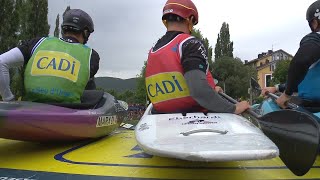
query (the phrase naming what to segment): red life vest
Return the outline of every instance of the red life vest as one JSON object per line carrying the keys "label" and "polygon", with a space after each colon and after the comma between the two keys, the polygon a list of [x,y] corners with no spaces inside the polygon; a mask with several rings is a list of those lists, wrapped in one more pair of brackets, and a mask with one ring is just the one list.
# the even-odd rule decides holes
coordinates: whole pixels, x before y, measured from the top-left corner
{"label": "red life vest", "polygon": [[[146,88],[148,96],[156,111],[165,113],[172,112],[179,112],[202,111],[207,111],[197,103],[190,95],[189,89],[185,80],[183,68],[181,64],[182,48],[182,44],[187,40],[194,37],[187,34],[179,34],[170,42],[156,51],[150,50],[147,63],[146,70]],[[215,85],[211,72],[207,71],[207,79],[210,86],[214,89]]]}

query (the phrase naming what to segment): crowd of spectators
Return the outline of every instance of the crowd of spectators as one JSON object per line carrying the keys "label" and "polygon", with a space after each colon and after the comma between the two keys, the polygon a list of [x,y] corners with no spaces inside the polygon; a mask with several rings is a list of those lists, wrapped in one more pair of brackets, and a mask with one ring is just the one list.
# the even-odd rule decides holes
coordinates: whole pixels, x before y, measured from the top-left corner
{"label": "crowd of spectators", "polygon": [[141,118],[144,113],[146,109],[146,106],[142,104],[129,104],[128,114],[128,118],[129,122],[131,120],[139,120]]}

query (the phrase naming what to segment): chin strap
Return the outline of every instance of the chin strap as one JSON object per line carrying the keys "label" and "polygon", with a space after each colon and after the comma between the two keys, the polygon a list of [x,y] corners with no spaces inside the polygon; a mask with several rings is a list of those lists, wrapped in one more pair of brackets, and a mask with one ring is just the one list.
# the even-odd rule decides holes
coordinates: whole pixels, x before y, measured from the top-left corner
{"label": "chin strap", "polygon": [[314,30],[312,27],[312,23],[314,19],[313,19],[309,21],[308,22],[309,26],[312,32],[319,32],[320,28],[320,21],[317,19],[316,18],[317,22],[317,26],[318,25]]}
{"label": "chin strap", "polygon": [[314,32],[315,32],[312,27],[312,20],[310,21],[308,21],[308,25],[309,25],[311,31]]}
{"label": "chin strap", "polygon": [[189,23],[189,28],[188,26],[190,34],[192,33],[193,27],[193,23]]}
{"label": "chin strap", "polygon": [[193,28],[194,25],[193,22],[193,15],[190,19],[188,18],[186,19],[188,23],[188,28],[191,35]]}
{"label": "chin strap", "polygon": [[89,38],[90,34],[91,33],[87,30],[83,30],[85,31],[82,31],[82,35],[84,39],[84,43],[82,44],[86,44]]}
{"label": "chin strap", "polygon": [[166,28],[168,28],[168,24],[166,20],[162,20],[162,21]]}

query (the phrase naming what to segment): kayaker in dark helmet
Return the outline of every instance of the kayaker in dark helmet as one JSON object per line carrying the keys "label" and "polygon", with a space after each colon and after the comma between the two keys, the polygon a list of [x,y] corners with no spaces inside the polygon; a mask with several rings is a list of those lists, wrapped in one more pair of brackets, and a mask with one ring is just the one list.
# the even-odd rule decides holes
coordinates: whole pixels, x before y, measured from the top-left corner
{"label": "kayaker in dark helmet", "polygon": [[18,47],[12,49],[0,55],[0,93],[4,101],[9,101],[16,100],[10,89],[10,83],[9,68],[16,67],[24,65],[25,70],[24,77],[25,94],[23,100],[39,102],[75,103],[80,103],[80,98],[85,88],[90,89],[95,89],[95,85],[93,79],[99,68],[99,62],[100,58],[97,52],[85,45],[89,38],[90,34],[94,32],[94,25],[90,16],[82,10],[78,9],[71,9],[65,13],[61,27],[62,38],[48,37],[36,38],[22,42]]}
{"label": "kayaker in dark helmet", "polygon": [[308,22],[310,28],[312,32],[307,35],[301,40],[299,49],[293,58],[290,64],[288,72],[288,76],[286,84],[277,85],[276,87],[270,87],[264,88],[262,94],[265,94],[265,90],[274,93],[277,91],[284,92],[276,102],[280,107],[285,108],[286,106],[286,102],[290,100],[291,96],[294,92],[298,92],[298,97],[305,100],[317,102],[320,102],[320,37],[320,1],[317,0],[308,7],[306,14],[306,18]]}
{"label": "kayaker in dark helmet", "polygon": [[185,112],[206,111],[215,112],[234,113],[238,114],[249,108],[248,102],[244,101],[235,105],[223,99],[217,92],[223,90],[214,84],[214,80],[209,70],[208,57],[208,53],[202,41],[190,35],[193,28],[198,22],[198,15],[197,8],[191,0],[168,0],[164,6],[162,20],[167,29],[166,34],[158,40],[154,47],[150,50],[146,67],[146,87],[148,96],[153,105],[155,110],[162,113],[179,112]]}

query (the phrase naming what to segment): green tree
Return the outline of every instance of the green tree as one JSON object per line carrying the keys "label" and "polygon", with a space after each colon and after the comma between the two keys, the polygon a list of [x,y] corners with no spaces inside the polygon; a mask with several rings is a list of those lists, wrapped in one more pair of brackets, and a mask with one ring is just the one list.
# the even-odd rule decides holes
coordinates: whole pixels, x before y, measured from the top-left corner
{"label": "green tree", "polygon": [[0,3],[1,4],[0,9],[0,25],[1,23],[0,30],[0,53],[2,53],[16,46],[17,42],[17,31],[18,25],[17,21],[18,21],[17,15],[17,11],[15,7],[15,2],[11,0],[1,0]]}
{"label": "green tree", "polygon": [[67,7],[64,12],[63,15],[63,19],[64,17],[66,12],[71,9],[70,6],[67,6]]}
{"label": "green tree", "polygon": [[28,1],[22,0],[17,0],[16,3],[17,16],[17,20],[16,22],[18,25],[17,32],[18,30],[18,37],[17,42],[27,39],[31,37],[27,35],[27,31],[29,27],[30,28],[31,25],[30,25],[28,20],[30,11],[29,12],[30,7],[30,3]]}
{"label": "green tree", "polygon": [[137,85],[135,93],[135,103],[144,104],[146,104],[147,96],[147,94],[145,82],[145,76],[147,61],[145,61],[144,64],[144,66],[142,67],[139,75],[137,75]]}
{"label": "green tree", "polygon": [[62,16],[63,20],[64,19],[66,12],[70,10],[71,9],[70,6],[67,6],[67,7],[63,13]]}
{"label": "green tree", "polygon": [[223,88],[225,88],[225,93],[235,98],[242,98],[240,97],[246,98],[249,96],[248,93],[248,89],[250,86],[249,82],[251,77],[257,78],[257,73],[255,69],[253,67],[249,66],[245,66],[241,60],[241,59],[237,58],[227,57],[226,56],[216,60],[214,63],[213,69],[213,76],[219,80],[218,86],[219,85]]}
{"label": "green tree", "polygon": [[119,97],[119,93],[115,90],[113,89],[109,89],[111,90],[107,90],[105,91],[112,95],[117,99]]}
{"label": "green tree", "polygon": [[[60,15],[58,14],[56,18],[56,24],[54,32],[54,36],[59,38],[60,34]],[[67,7],[63,13],[62,16],[64,18],[66,12],[71,9],[70,6],[67,6]]]}
{"label": "green tree", "polygon": [[287,79],[287,76],[290,63],[290,60],[281,60],[276,63],[276,68],[273,74],[273,76],[272,83],[274,84],[285,83]]}
{"label": "green tree", "polygon": [[204,38],[200,30],[198,29],[193,28],[192,32],[192,36],[193,36],[201,40],[203,41],[201,42],[203,42],[205,46],[208,51],[208,61],[211,71],[212,69],[213,62],[212,59],[212,52],[213,50],[211,45],[210,47],[209,40],[206,38]]}
{"label": "green tree", "polygon": [[[129,90],[127,90],[123,92],[118,92],[117,90],[111,89],[112,90],[108,90],[104,91],[107,92],[115,97],[115,99],[120,100],[122,100],[128,103],[138,103],[135,98],[135,91]],[[102,90],[104,89],[99,89]]]}
{"label": "green tree", "polygon": [[3,26],[0,26],[0,52],[6,51],[15,46],[16,46],[19,40],[23,40],[41,36],[48,36],[49,31],[48,18],[48,1],[46,0],[1,0],[0,13],[0,22]]}
{"label": "green tree", "polygon": [[[23,0],[18,0],[14,1],[10,0],[2,0],[0,3],[1,3],[0,10],[0,23],[4,25],[0,27],[0,53],[2,53],[9,50],[17,45],[20,39],[21,31],[21,22],[20,18],[23,17],[22,15]],[[23,87],[23,82],[21,78],[21,74],[18,73],[21,68],[14,68],[9,70],[9,72],[11,79],[10,85],[13,92],[17,97],[21,96]]]}
{"label": "green tree", "polygon": [[218,35],[217,42],[215,48],[215,60],[216,60],[224,56],[231,57],[233,57],[233,42],[230,41],[229,26],[226,22],[224,22],[221,27],[220,32]]}
{"label": "green tree", "polygon": [[135,99],[135,92],[130,90],[126,90],[125,92],[121,93],[118,97],[119,100],[122,100],[128,103],[137,103]]}
{"label": "green tree", "polygon": [[19,31],[19,40],[24,40],[31,39],[37,37],[48,36],[50,27],[48,24],[48,1],[46,0],[16,0],[16,8],[18,12],[18,19],[17,23],[19,24],[18,33]]}
{"label": "green tree", "polygon": [[60,27],[59,29],[60,24],[59,21],[60,15],[58,14],[56,18],[56,26],[54,32],[54,36],[58,38],[59,38],[60,32]]}
{"label": "green tree", "polygon": [[28,39],[31,38],[37,37],[48,36],[50,27],[48,23],[48,0],[26,0],[27,4],[28,2],[30,6],[29,5],[30,10],[28,14],[28,21],[29,25],[27,28],[27,33],[29,37]]}
{"label": "green tree", "polygon": [[[0,22],[4,20],[6,21],[1,23],[7,25],[0,28],[0,42],[3,36],[5,41],[0,43],[1,52],[5,51],[17,45],[20,41],[30,39],[35,37],[48,36],[49,31],[49,27],[47,18],[48,12],[48,0],[14,0],[16,1],[8,0],[2,0],[0,10],[1,19]],[[11,84],[11,88],[14,94],[18,97],[22,95],[24,87],[23,82],[24,67],[18,67],[20,68],[10,69]],[[3,27],[7,30],[1,33]],[[6,14],[3,17],[2,13]]]}

